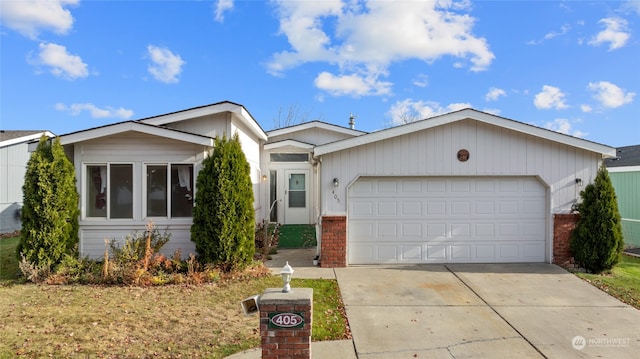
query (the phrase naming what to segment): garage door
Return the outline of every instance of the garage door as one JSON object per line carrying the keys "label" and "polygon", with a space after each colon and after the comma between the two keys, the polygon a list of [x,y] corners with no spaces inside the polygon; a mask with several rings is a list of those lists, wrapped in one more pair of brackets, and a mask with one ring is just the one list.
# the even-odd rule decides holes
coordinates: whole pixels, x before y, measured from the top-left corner
{"label": "garage door", "polygon": [[535,178],[529,177],[364,177],[359,179],[348,189],[348,259],[350,264],[413,263],[468,263],[545,262],[545,212],[545,188]]}

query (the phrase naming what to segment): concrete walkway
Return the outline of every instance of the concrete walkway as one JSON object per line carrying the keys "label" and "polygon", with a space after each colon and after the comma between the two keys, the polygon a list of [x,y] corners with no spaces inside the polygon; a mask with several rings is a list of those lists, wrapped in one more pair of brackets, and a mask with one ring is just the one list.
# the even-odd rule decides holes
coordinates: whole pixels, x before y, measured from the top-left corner
{"label": "concrete walkway", "polygon": [[[640,311],[622,303],[557,266],[548,264],[465,264],[390,266],[357,266],[333,269],[317,268],[312,265],[313,250],[304,249],[282,251],[267,264],[278,274],[287,259],[295,270],[294,277],[325,278],[336,278],[339,284],[353,336],[352,340],[312,343],[312,358],[358,358],[363,359],[386,358],[597,358],[638,358],[640,351]],[[258,349],[231,356],[236,359],[260,358]]]}

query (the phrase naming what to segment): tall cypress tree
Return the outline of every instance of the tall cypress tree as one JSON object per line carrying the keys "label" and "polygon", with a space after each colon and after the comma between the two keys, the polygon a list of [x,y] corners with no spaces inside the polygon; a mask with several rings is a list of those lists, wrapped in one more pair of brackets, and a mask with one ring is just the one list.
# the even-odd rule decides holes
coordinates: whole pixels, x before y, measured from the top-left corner
{"label": "tall cypress tree", "polygon": [[23,205],[21,217],[22,222],[21,239],[18,248],[18,256],[24,255],[27,260],[34,264],[55,267],[67,255],[77,256],[79,204],[79,197],[76,186],[76,179],[73,165],[67,157],[58,139],[51,143],[44,135],[40,140],[36,150],[31,156],[28,162],[23,189]]}
{"label": "tall cypress tree", "polygon": [[255,216],[253,206],[253,191],[250,176],[250,167],[242,150],[237,132],[231,140],[227,140],[226,136],[216,139],[213,153],[203,161],[203,167],[197,178],[197,187],[196,202],[193,215],[193,224],[191,228],[191,239],[196,245],[196,250],[202,262],[219,264],[226,270],[240,269],[247,266],[251,261],[255,252]]}
{"label": "tall cypress tree", "polygon": [[624,245],[621,224],[621,218],[619,213],[615,191],[612,184],[606,168],[601,166],[593,183],[586,186],[585,190],[581,192],[582,201],[577,208],[580,214],[580,218],[571,237],[570,246],[576,263],[590,272],[597,273],[613,268],[619,261]]}

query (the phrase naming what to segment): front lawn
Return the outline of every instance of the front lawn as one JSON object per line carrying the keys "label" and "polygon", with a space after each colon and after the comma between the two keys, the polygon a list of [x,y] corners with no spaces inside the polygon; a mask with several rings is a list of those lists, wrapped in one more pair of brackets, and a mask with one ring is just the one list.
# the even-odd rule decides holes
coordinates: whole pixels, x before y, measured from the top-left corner
{"label": "front lawn", "polygon": [[[152,287],[89,286],[83,285],[66,286],[19,284],[0,286],[0,358],[27,357],[137,358],[144,357],[219,358],[260,345],[258,315],[244,316],[239,301],[254,294],[259,294],[269,287],[281,287],[282,283],[280,276],[236,280],[223,284],[211,284],[196,286],[176,285]],[[347,339],[349,335],[339,290],[335,280],[292,279],[292,287],[314,287],[313,341]]]}
{"label": "front lawn", "polygon": [[15,237],[4,238],[0,238],[0,284],[4,281],[11,280],[15,279],[20,272],[16,255],[16,250],[20,240],[20,236],[13,236]]}
{"label": "front lawn", "polygon": [[620,263],[609,272],[602,274],[592,274],[577,272],[574,274],[620,300],[640,310],[640,258],[627,255],[623,255]]}

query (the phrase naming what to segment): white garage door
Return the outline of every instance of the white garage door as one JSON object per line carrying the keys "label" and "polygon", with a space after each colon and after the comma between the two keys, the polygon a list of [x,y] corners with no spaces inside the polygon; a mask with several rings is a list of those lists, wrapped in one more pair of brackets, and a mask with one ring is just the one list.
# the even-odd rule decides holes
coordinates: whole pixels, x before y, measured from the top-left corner
{"label": "white garage door", "polygon": [[545,188],[533,177],[362,177],[350,187],[348,194],[348,259],[350,264],[413,263],[456,263],[545,262],[545,227]]}

